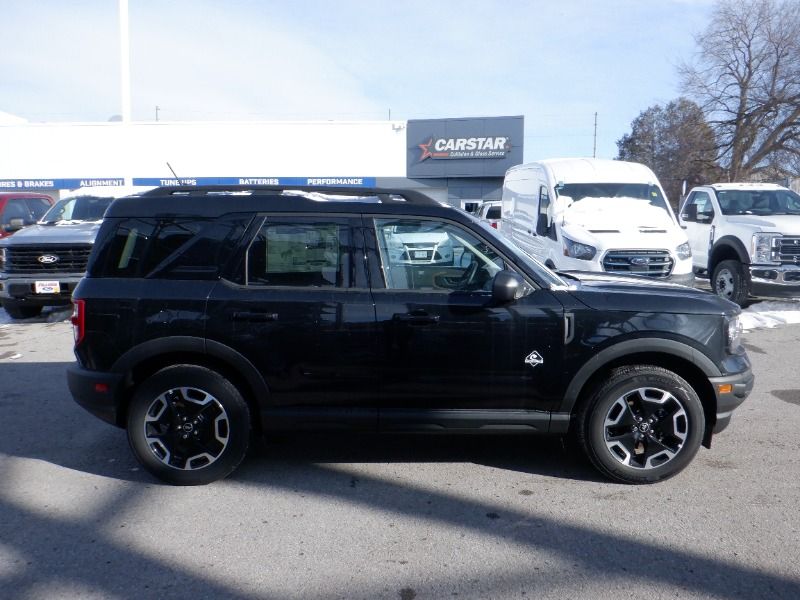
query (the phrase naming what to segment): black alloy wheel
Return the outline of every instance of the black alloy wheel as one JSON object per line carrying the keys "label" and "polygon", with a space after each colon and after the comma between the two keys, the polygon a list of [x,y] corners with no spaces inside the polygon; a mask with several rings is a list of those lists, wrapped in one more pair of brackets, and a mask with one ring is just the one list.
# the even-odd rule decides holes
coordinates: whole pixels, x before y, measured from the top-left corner
{"label": "black alloy wheel", "polygon": [[195,485],[209,483],[229,475],[245,456],[249,441],[250,420],[248,407],[236,387],[218,373],[202,367],[190,365],[178,365],[161,370],[143,383],[134,395],[128,415],[128,438],[135,456],[148,471],[166,482],[178,485]]}
{"label": "black alloy wheel", "polygon": [[699,448],[705,425],[703,408],[698,396],[688,383],[676,374],[660,367],[639,365],[616,369],[608,380],[592,395],[579,416],[578,431],[579,440],[591,462],[605,475],[626,483],[652,483],[675,475],[691,461]]}

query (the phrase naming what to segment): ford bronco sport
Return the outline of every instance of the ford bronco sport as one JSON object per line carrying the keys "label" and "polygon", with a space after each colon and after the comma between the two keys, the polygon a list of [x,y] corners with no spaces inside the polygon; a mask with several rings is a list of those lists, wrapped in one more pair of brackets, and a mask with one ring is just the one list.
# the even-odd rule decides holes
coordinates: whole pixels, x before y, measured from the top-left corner
{"label": "ford bronco sport", "polygon": [[[133,454],[148,471],[170,484],[205,484],[229,475],[245,456],[252,435],[296,428],[408,432],[574,434],[592,463],[605,475],[626,483],[652,483],[676,474],[730,422],[732,411],[747,397],[754,383],[749,360],[739,341],[738,306],[709,293],[649,279],[597,273],[557,274],[525,254],[473,216],[409,190],[315,189],[315,195],[275,188],[174,187],[118,200],[108,209],[89,260],[88,273],[73,292],[76,365],[68,369],[69,390],[80,405],[107,422],[126,428]],[[453,262],[414,261],[392,249],[415,231],[444,238],[455,256]]]}

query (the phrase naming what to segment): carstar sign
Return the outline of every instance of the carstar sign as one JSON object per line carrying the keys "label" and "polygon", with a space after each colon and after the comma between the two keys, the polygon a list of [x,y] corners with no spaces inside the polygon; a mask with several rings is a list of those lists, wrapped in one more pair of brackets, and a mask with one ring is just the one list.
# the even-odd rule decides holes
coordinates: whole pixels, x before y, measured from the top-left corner
{"label": "carstar sign", "polygon": [[426,143],[418,144],[421,151],[419,162],[429,158],[437,160],[503,158],[511,148],[510,140],[508,136],[456,138],[435,138],[431,136]]}

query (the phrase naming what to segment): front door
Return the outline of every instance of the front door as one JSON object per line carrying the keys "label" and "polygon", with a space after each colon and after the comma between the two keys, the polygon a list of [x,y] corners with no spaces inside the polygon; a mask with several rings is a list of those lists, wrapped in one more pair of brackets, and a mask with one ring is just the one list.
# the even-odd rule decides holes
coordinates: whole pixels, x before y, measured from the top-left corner
{"label": "front door", "polygon": [[[207,338],[229,346],[245,356],[263,374],[271,396],[262,400],[264,425],[268,427],[289,418],[291,427],[337,425],[374,426],[376,417],[377,376],[374,367],[376,342],[374,310],[365,272],[360,217],[315,217],[266,215],[248,247],[245,260],[235,281],[222,280],[212,291],[207,310]],[[356,409],[372,406],[364,412]]]}
{"label": "front door", "polygon": [[485,422],[485,411],[541,411],[542,424],[558,399],[562,381],[563,308],[551,292],[530,285],[525,297],[501,307],[492,303],[491,284],[496,272],[515,269],[478,233],[444,220],[406,217],[365,219],[365,234],[378,327],[381,374],[380,419],[382,429],[400,428],[411,423],[432,428],[457,426],[460,418],[466,427],[471,415]]}
{"label": "front door", "polygon": [[711,235],[715,213],[710,196],[707,192],[700,190],[692,193],[685,203],[680,215],[688,237],[693,257],[693,265],[697,268],[705,270],[708,266],[709,252],[712,241]]}

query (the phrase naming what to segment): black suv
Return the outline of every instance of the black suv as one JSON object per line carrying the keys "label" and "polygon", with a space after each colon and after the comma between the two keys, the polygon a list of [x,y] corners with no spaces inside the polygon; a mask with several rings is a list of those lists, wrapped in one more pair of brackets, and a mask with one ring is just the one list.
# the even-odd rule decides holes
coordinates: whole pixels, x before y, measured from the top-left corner
{"label": "black suv", "polygon": [[739,341],[738,306],[709,293],[647,279],[598,274],[552,272],[472,216],[415,192],[402,190],[175,187],[117,200],[108,210],[91,254],[87,274],[73,293],[76,365],[68,369],[69,388],[78,403],[101,419],[127,429],[131,448],[143,467],[172,484],[204,484],[229,475],[245,456],[252,434],[293,429],[404,432],[574,434],[593,464],[606,475],[627,483],[651,483],[676,474],[729,423],[732,411],[748,396],[754,382],[749,360]]}

